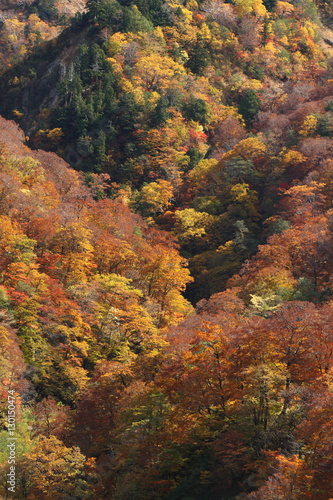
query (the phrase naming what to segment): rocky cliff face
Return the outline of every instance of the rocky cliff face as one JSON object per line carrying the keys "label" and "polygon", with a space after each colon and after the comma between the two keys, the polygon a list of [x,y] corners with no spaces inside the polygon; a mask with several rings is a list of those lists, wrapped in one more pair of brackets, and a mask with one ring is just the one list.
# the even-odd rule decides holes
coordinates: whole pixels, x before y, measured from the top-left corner
{"label": "rocky cliff face", "polygon": [[[16,110],[20,111],[20,124],[25,131],[26,135],[29,136],[36,131],[35,117],[45,109],[54,109],[57,105],[57,85],[65,78],[70,78],[78,48],[86,39],[88,31],[84,29],[77,33],[64,31],[59,38],[42,45],[38,51],[13,70],[9,70],[1,81],[2,93],[6,98],[0,100],[1,113],[7,118],[17,118]],[[14,79],[17,84],[11,85]]]}

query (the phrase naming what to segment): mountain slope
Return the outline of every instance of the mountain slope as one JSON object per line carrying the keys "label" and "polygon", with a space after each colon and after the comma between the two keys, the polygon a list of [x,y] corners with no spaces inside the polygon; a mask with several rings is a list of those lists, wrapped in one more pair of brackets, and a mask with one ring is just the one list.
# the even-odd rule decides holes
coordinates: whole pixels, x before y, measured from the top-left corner
{"label": "mountain slope", "polygon": [[[329,24],[333,14],[329,2],[257,0],[185,2],[89,0],[85,14],[77,16],[58,38],[37,44],[25,58],[3,73],[1,80],[1,111],[23,124],[24,133],[13,123],[0,118],[0,317],[0,392],[2,413],[0,442],[7,443],[7,390],[14,391],[17,404],[18,439],[15,495],[17,499],[204,500],[324,500],[332,497],[333,248],[333,87]],[[0,491],[6,497],[7,455],[1,450]],[[72,169],[55,152],[68,159],[77,170]],[[196,306],[194,311],[184,295]]]}
{"label": "mountain slope", "polygon": [[[190,259],[191,272],[196,279],[186,292],[193,303],[223,289],[226,282],[256,250],[266,237],[264,221],[273,216],[281,185],[306,174],[298,170],[287,175],[282,170],[271,172],[271,166],[284,148],[295,150],[301,137],[301,121],[311,114],[311,103],[307,108],[303,103],[326,98],[318,108],[324,122],[330,119],[323,106],[329,104],[331,71],[320,44],[320,19],[313,2],[239,2],[218,4],[210,2],[181,4],[104,2],[90,1],[87,12],[57,39],[6,73],[2,79],[1,92],[4,97],[0,109],[5,116],[18,118],[33,146],[57,151],[76,168],[88,172],[104,172],[111,176],[113,189],[126,189],[133,208],[178,236],[184,256]],[[325,124],[319,135],[326,136],[331,133]],[[253,150],[247,154],[248,143]]]}

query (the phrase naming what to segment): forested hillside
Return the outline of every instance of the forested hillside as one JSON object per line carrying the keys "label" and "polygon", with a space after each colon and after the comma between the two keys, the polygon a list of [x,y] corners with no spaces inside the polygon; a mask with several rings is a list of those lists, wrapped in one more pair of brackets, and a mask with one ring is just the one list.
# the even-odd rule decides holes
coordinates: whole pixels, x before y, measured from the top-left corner
{"label": "forested hillside", "polygon": [[[333,496],[333,366],[333,65],[333,6],[325,1],[233,0],[95,0],[68,2],[42,0],[22,2],[2,1],[0,98],[0,254],[1,444],[0,491],[4,498],[53,500],[82,499],[143,500],[330,500]],[[8,391],[16,397],[15,492],[8,490]]]}

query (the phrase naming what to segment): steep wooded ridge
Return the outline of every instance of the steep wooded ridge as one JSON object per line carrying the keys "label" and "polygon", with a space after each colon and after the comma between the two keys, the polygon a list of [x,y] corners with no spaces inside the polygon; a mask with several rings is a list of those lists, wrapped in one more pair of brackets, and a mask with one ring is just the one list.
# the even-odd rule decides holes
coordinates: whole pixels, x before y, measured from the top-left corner
{"label": "steep wooded ridge", "polygon": [[3,70],[0,77],[0,186],[0,362],[1,432],[0,495],[8,494],[7,390],[15,390],[17,410],[15,499],[67,500],[328,500],[333,497],[333,377],[333,80],[331,54],[333,8],[329,2],[258,0],[187,0],[93,0],[69,3],[40,0],[0,2]]}
{"label": "steep wooded ridge", "polygon": [[[284,2],[238,1],[234,4],[209,1],[181,4],[143,1],[138,3],[101,0],[88,2],[87,13],[77,16],[59,38],[40,44],[18,64],[4,73],[0,83],[1,98],[0,110],[5,117],[18,119],[32,146],[57,152],[74,167],[87,173],[107,173],[111,179],[110,195],[119,189],[127,191],[131,207],[163,228],[172,231],[179,239],[182,255],[187,258],[195,281],[187,287],[186,296],[192,303],[224,289],[227,281],[267,238],[264,222],[275,214],[275,207],[283,185],[304,177],[306,168],[289,173],[284,157],[289,151],[298,151],[303,140],[311,135],[330,136],[332,86],[329,59],[320,40],[322,30],[316,6],[309,0],[292,3]],[[318,115],[313,130],[302,132],[303,121],[313,113]],[[325,20],[331,14],[324,5]]]}

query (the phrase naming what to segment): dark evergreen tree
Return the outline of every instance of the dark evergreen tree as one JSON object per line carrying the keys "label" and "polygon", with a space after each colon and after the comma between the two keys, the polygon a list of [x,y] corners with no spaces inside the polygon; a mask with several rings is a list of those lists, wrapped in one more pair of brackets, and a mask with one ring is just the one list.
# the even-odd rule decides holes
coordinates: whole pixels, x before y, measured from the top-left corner
{"label": "dark evergreen tree", "polygon": [[205,46],[203,42],[198,40],[194,46],[189,52],[189,58],[186,65],[194,74],[202,75],[206,67],[210,64],[211,60],[209,49]]}
{"label": "dark evergreen tree", "polygon": [[277,2],[277,0],[263,0],[263,4],[264,4],[268,11],[273,11],[275,9]]}
{"label": "dark evergreen tree", "polygon": [[104,163],[106,158],[106,135],[103,130],[99,130],[97,137],[94,141],[95,157],[97,165],[96,164],[97,170],[100,170]]}
{"label": "dark evergreen tree", "polygon": [[202,159],[203,155],[201,154],[197,148],[193,147],[187,151],[186,155],[190,157],[190,160],[187,166],[187,170],[190,170],[194,168],[199,162]]}
{"label": "dark evergreen tree", "polygon": [[56,6],[54,0],[36,0],[36,1],[32,3],[29,10],[33,13],[37,13],[39,17],[43,20],[48,21],[53,21],[58,19],[58,11]]}
{"label": "dark evergreen tree", "polygon": [[151,22],[147,20],[145,16],[140,12],[136,5],[132,5],[131,7],[125,7],[124,10],[123,25],[122,27],[124,32],[134,32],[132,33],[141,32],[153,31],[153,26]]}
{"label": "dark evergreen tree", "polygon": [[140,108],[136,102],[132,94],[128,93],[124,93],[121,97],[119,102],[118,115],[116,121],[118,127],[122,134],[126,134],[131,133],[135,130],[135,124],[137,121]]}
{"label": "dark evergreen tree", "polygon": [[162,96],[158,101],[156,106],[150,117],[150,122],[153,127],[156,128],[160,127],[168,118],[169,115],[167,110],[169,105],[168,100],[165,96]]}
{"label": "dark evergreen tree", "polygon": [[255,118],[260,108],[261,102],[254,90],[250,89],[245,92],[245,93],[240,99],[238,108],[239,112],[243,117],[247,126],[249,126]]}
{"label": "dark evergreen tree", "polygon": [[324,116],[318,115],[317,119],[318,119],[317,129],[317,133],[321,136],[333,137],[333,117],[332,113],[326,113]]}
{"label": "dark evergreen tree", "polygon": [[164,5],[162,0],[136,0],[135,4],[137,5],[139,9],[146,18],[153,23],[154,26],[164,26],[172,24],[170,17]]}
{"label": "dark evergreen tree", "polygon": [[99,24],[100,27],[114,27],[115,29],[119,26],[119,22],[122,18],[122,9],[119,3],[115,0],[88,0],[87,5],[89,19],[94,22]]}
{"label": "dark evergreen tree", "polygon": [[196,121],[204,125],[207,121],[207,116],[208,112],[207,103],[202,99],[196,98],[191,95],[190,102],[183,104],[183,114],[186,119]]}

